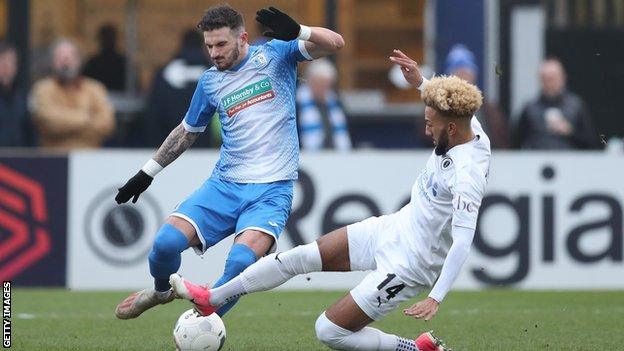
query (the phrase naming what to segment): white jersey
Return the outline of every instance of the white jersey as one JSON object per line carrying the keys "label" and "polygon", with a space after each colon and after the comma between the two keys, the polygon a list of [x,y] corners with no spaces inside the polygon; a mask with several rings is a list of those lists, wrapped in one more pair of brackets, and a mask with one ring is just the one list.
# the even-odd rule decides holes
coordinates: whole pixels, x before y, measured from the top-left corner
{"label": "white jersey", "polygon": [[[451,225],[475,229],[480,205],[484,194],[489,168],[490,152],[490,141],[477,119],[473,117],[471,123],[475,137],[472,141],[453,147],[444,155],[438,156],[433,151],[424,169],[420,174],[412,188],[411,201],[398,212],[390,216],[399,228],[401,244],[396,246],[406,245],[409,256],[397,255],[410,260],[399,265],[408,268],[403,272],[395,272],[401,275],[405,275],[404,280],[418,282],[425,285],[432,285],[439,275],[452,242]],[[406,251],[405,246],[401,250]]]}

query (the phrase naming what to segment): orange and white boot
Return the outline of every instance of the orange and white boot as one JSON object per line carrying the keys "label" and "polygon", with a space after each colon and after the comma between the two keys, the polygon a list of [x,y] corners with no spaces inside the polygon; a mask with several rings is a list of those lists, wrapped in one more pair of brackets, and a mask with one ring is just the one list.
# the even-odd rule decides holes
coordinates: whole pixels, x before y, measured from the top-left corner
{"label": "orange and white boot", "polygon": [[218,307],[210,305],[210,291],[209,287],[197,285],[185,279],[177,273],[173,273],[170,277],[169,281],[175,294],[180,297],[190,301],[195,305],[195,309],[201,314],[205,316],[210,315],[216,311]]}
{"label": "orange and white boot", "polygon": [[416,345],[420,351],[452,351],[451,349],[446,347],[442,341],[433,334],[433,331],[429,331],[421,334],[415,341]]}

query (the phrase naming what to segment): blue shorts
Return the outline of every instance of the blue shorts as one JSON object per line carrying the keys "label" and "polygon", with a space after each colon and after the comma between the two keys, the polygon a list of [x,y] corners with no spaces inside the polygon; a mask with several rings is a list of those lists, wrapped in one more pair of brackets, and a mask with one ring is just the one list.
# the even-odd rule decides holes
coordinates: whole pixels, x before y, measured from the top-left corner
{"label": "blue shorts", "polygon": [[201,242],[202,247],[193,247],[198,254],[203,254],[207,249],[234,233],[237,235],[249,229],[260,231],[275,237],[275,242],[270,251],[274,251],[277,240],[285,225],[291,210],[293,194],[293,180],[287,180],[268,183],[234,183],[211,177],[197,190],[175,208],[171,215],[185,219],[193,225]]}

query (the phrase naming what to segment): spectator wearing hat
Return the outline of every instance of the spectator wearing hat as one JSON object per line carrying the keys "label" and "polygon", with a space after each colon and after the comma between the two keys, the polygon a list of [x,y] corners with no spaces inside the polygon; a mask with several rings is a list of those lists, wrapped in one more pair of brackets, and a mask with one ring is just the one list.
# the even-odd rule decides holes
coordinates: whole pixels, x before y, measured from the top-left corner
{"label": "spectator wearing hat", "polygon": [[[492,148],[509,148],[511,145],[511,138],[508,131],[507,119],[503,114],[500,108],[496,103],[485,100],[481,108],[477,113],[476,117],[481,123],[484,130],[490,138]],[[476,84],[478,72],[478,67],[476,63],[475,56],[464,44],[455,44],[447,54],[445,68],[445,74],[456,76],[472,84]]]}

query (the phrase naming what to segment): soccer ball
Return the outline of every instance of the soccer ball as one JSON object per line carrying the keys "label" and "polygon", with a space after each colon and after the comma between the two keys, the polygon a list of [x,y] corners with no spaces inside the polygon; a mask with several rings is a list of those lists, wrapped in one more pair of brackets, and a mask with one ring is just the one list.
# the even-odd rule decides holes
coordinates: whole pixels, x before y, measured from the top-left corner
{"label": "soccer ball", "polygon": [[173,331],[173,335],[177,350],[184,351],[192,351],[199,350],[216,351],[221,349],[225,342],[226,338],[226,332],[224,324],[220,317],[215,313],[208,316],[203,316],[193,309],[190,309],[182,314],[177,321]]}

